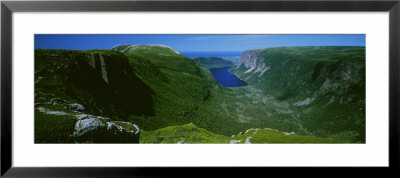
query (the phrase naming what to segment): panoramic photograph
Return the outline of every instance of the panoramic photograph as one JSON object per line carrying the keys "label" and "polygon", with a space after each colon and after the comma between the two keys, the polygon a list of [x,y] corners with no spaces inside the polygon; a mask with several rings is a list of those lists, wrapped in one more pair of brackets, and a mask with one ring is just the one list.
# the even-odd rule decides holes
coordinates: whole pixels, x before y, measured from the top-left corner
{"label": "panoramic photograph", "polygon": [[35,41],[34,58],[34,139],[36,144],[73,143],[85,144],[100,143],[166,144],[366,144],[366,116],[365,111],[366,97],[366,36],[362,34],[182,34],[37,34],[33,37]]}

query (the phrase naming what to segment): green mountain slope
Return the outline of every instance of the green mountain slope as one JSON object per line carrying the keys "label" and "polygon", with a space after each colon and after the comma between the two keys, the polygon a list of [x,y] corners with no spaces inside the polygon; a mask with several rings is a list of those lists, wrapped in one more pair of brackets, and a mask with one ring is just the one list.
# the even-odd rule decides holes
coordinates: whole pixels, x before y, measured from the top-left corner
{"label": "green mountain slope", "polygon": [[[291,109],[286,101],[276,101],[272,95],[265,94],[260,89],[250,86],[235,88],[226,88],[219,85],[211,74],[207,69],[201,67],[199,68],[194,61],[187,58],[168,47],[153,45],[123,45],[112,48],[124,53],[130,59],[130,63],[139,76],[154,92],[155,112],[155,116],[133,116],[129,117],[129,121],[136,123],[145,130],[154,130],[173,125],[177,126],[184,124],[193,123],[198,126],[214,133],[228,136],[252,128],[274,128],[286,132],[295,132],[301,134],[310,134],[301,124],[297,118],[298,113]],[[323,137],[331,137],[333,134],[324,134]],[[315,136],[321,136],[316,133]]]}
{"label": "green mountain slope", "polygon": [[258,97],[263,94],[258,90],[252,87],[226,88],[218,84],[208,69],[199,66],[192,60],[164,46],[154,45],[121,45],[113,48],[113,49],[124,53],[130,61],[131,66],[137,73],[138,77],[142,79],[154,92],[154,104],[155,116],[149,116],[133,115],[128,118],[130,122],[136,123],[145,130],[154,130],[169,126],[177,126],[190,123],[194,123],[198,127],[206,129],[214,133],[228,136],[251,128],[266,127],[276,128],[283,131],[290,131],[291,123],[281,123],[282,112],[278,112],[283,105],[275,103],[273,100],[264,99],[262,102]]}
{"label": "green mountain slope", "polygon": [[[318,85],[308,79],[304,87],[295,86],[291,89],[305,94],[283,97],[287,87],[267,87],[267,73],[275,76],[277,82],[271,85],[280,86],[282,81],[289,79],[293,75],[287,72],[293,68],[284,68],[293,65],[285,65],[274,71],[274,64],[282,64],[285,60],[278,58],[273,63],[266,65],[259,62],[265,60],[253,60],[255,68],[250,71],[246,64],[254,65],[241,58],[233,70],[240,77],[250,81],[249,87],[225,88],[218,84],[208,69],[200,66],[193,60],[166,46],[160,45],[120,45],[108,50],[73,51],[69,50],[35,50],[35,143],[44,143],[74,142],[83,143],[110,143],[114,142],[133,143],[178,143],[183,138],[188,143],[229,143],[235,139],[244,143],[249,136],[245,132],[252,128],[274,128],[272,129],[258,129],[249,141],[256,143],[319,143],[342,142],[365,142],[361,129],[364,122],[360,116],[353,117],[360,112],[349,113],[349,104],[338,105],[339,98],[335,98],[331,105],[323,105],[318,102],[324,102],[332,96],[338,97],[345,94],[351,94],[350,89],[339,93],[329,90],[331,95],[321,94],[314,99],[306,99],[313,96],[307,90],[316,93]],[[313,72],[318,73],[314,68],[318,68],[320,74],[315,74],[315,81],[322,81],[323,76],[331,77],[333,81],[343,81],[335,76],[349,64],[341,62],[335,68],[325,64],[313,64],[324,61],[316,59],[301,63],[305,69],[298,69],[306,74],[297,74],[307,80],[310,72],[312,80]],[[306,49],[297,49],[295,57],[311,52]],[[284,50],[275,52],[277,56],[288,53]],[[359,118],[359,125],[355,125],[355,118]],[[330,108],[337,109],[330,113]],[[357,95],[352,98],[363,98]],[[273,75],[271,70],[279,74]],[[344,118],[337,119],[337,115]],[[318,137],[328,137],[332,139]]]}
{"label": "green mountain slope", "polygon": [[210,91],[204,80],[200,69],[195,62],[167,47],[155,45],[123,45],[112,48],[122,52],[129,58],[131,67],[137,71],[140,78],[154,91],[155,113],[154,117],[143,116],[139,115],[131,116],[129,119],[136,122],[146,130],[151,130],[173,125],[179,125],[192,122],[197,119],[196,114],[199,107],[209,98]]}
{"label": "green mountain slope", "polygon": [[191,59],[193,59],[202,67],[209,69],[220,68],[228,67],[232,67],[234,65],[233,62],[226,60],[222,58],[214,57],[195,57]]}
{"label": "green mountain slope", "polygon": [[290,116],[299,120],[301,124],[296,130],[303,130],[299,133],[323,136],[334,135],[343,139],[365,141],[365,47],[284,47],[282,48],[274,48],[251,50],[244,52],[238,62],[230,71],[240,78],[262,90],[263,92],[273,96],[276,100],[286,102],[296,111],[297,116]]}

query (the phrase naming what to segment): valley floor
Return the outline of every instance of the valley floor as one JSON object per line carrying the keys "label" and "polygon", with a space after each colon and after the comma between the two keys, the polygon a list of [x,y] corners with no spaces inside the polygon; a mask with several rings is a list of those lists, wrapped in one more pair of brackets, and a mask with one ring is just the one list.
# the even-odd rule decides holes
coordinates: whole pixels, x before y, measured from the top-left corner
{"label": "valley floor", "polygon": [[[143,131],[141,137],[141,143],[176,143],[184,141],[187,143],[246,143],[246,138],[248,143],[337,143],[339,142],[344,143],[348,141],[340,141],[334,138],[332,139],[316,137],[309,132],[298,118],[298,114],[295,107],[284,101],[277,101],[274,97],[264,93],[259,89],[252,85],[237,87],[227,88],[217,84],[207,70],[203,69],[204,75],[209,78],[209,83],[213,88],[210,99],[199,105],[196,115],[189,125],[178,125],[159,129],[151,131]],[[251,130],[261,130],[260,135],[252,136],[246,133]],[[299,136],[301,135],[310,135],[308,136]],[[250,142],[251,139],[256,141]]]}

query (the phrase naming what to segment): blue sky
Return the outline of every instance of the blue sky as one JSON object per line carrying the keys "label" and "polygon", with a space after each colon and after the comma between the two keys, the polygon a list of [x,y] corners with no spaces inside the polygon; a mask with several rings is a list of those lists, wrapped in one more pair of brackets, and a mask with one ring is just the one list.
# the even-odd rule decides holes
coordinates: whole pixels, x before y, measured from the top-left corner
{"label": "blue sky", "polygon": [[181,52],[192,52],[205,51],[209,52],[218,51],[243,51],[251,49],[287,46],[365,46],[365,35],[139,35],[90,35],[86,34],[82,35],[55,35],[37,34],[35,37],[35,49],[70,49],[77,50],[100,49],[109,49],[116,45],[125,44],[161,44],[169,46]]}

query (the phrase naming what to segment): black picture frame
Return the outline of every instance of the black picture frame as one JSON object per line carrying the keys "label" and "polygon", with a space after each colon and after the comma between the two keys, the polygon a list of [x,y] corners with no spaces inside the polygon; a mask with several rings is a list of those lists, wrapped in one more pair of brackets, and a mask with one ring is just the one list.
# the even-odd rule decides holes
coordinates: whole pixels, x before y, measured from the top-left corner
{"label": "black picture frame", "polygon": [[[1,125],[1,175],[8,177],[103,177],[155,176],[179,175],[180,170],[176,168],[148,168],[114,167],[100,168],[96,167],[84,168],[21,168],[12,166],[12,29],[12,24],[13,12],[97,12],[150,11],[159,11],[163,12],[174,11],[178,11],[182,12],[187,11],[232,11],[272,11],[276,12],[285,11],[308,12],[313,11],[358,12],[389,12],[389,97],[389,168],[364,169],[367,170],[395,170],[399,168],[399,136],[400,132],[399,125],[399,114],[400,88],[399,84],[400,76],[400,23],[400,0],[382,1],[371,0],[357,1],[308,1],[304,0],[300,1],[263,1],[1,1],[1,8]],[[187,171],[197,175],[207,175],[208,171],[215,171],[215,168],[207,168],[207,171],[198,170],[200,168],[185,168]],[[266,171],[259,168],[254,168],[250,171],[254,173]],[[221,168],[218,172],[228,172],[233,170],[225,170],[228,168]],[[240,172],[240,168],[234,168],[236,172]],[[330,174],[339,174],[332,170]]]}

